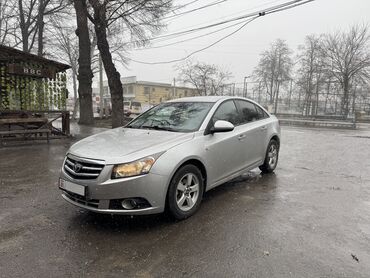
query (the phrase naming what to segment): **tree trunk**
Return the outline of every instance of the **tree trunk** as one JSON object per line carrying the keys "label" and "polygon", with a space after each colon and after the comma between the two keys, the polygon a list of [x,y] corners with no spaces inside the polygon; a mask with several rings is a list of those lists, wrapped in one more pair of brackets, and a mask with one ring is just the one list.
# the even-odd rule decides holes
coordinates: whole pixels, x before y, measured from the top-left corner
{"label": "tree trunk", "polygon": [[26,25],[26,23],[24,13],[23,4],[22,0],[18,0],[18,4],[19,14],[20,25],[22,41],[22,50],[25,52],[29,52],[28,45],[28,28]]}
{"label": "tree trunk", "polygon": [[343,95],[341,105],[341,109],[342,115],[343,115],[345,119],[347,119],[349,112],[349,80],[346,76],[343,81]]}
{"label": "tree trunk", "polygon": [[280,85],[280,81],[278,81],[277,85],[277,89],[275,93],[275,100],[274,98],[275,102],[275,108],[274,106],[275,115],[277,114],[278,110],[278,103],[279,93]]}
{"label": "tree trunk", "polygon": [[270,104],[273,104],[274,103],[273,88],[274,81],[273,76],[270,83],[270,101],[269,99]]}
{"label": "tree trunk", "polygon": [[91,67],[90,44],[89,32],[88,28],[87,19],[87,9],[86,5],[85,0],[74,0],[74,6],[76,11],[77,25],[76,35],[78,36],[79,42],[79,53],[78,64],[79,62],[78,77],[79,85],[78,89],[80,109],[80,113],[79,124],[91,125],[94,121],[92,103],[92,81],[93,75]]}
{"label": "tree trunk", "polygon": [[119,72],[117,70],[113,62],[112,56],[110,52],[109,43],[107,39],[107,30],[105,14],[106,15],[105,6],[100,4],[98,1],[90,1],[90,5],[91,4],[94,10],[94,25],[97,38],[97,44],[103,63],[104,68],[107,76],[108,82],[109,87],[111,95],[112,111],[112,128],[118,127],[123,125],[123,90]]}
{"label": "tree trunk", "polygon": [[354,120],[355,120],[356,116],[355,107],[356,109],[356,92],[357,86],[356,84],[353,92],[352,107],[352,112]]}
{"label": "tree trunk", "polygon": [[293,83],[293,79],[291,79],[290,82],[289,96],[288,99],[288,109],[290,113],[291,104],[292,90]]}
{"label": "tree trunk", "polygon": [[315,111],[314,109],[315,115],[318,115],[319,103],[319,80],[317,80],[316,87],[316,92],[315,107]]}
{"label": "tree trunk", "polygon": [[43,48],[44,44],[43,37],[44,26],[45,24],[43,20],[44,18],[44,14],[45,8],[43,0],[39,0],[39,4],[37,21],[38,35],[38,50],[37,55],[41,57],[43,56]]}

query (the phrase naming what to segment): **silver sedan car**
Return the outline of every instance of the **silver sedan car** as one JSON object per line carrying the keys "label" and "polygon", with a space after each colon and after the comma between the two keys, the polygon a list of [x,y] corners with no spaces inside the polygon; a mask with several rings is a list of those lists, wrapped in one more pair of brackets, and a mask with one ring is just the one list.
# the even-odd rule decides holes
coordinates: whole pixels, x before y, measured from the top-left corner
{"label": "silver sedan car", "polygon": [[86,138],[73,145],[67,153],[60,174],[59,187],[62,191],[62,197],[71,204],[95,212],[102,213],[132,215],[161,213],[167,210],[175,219],[184,219],[194,214],[199,207],[205,192],[234,178],[258,166],[263,173],[271,173],[277,166],[280,144],[280,127],[277,119],[256,103],[245,98],[213,96],[215,97],[195,97],[172,100],[158,105],[137,117],[124,127],[113,129]]}

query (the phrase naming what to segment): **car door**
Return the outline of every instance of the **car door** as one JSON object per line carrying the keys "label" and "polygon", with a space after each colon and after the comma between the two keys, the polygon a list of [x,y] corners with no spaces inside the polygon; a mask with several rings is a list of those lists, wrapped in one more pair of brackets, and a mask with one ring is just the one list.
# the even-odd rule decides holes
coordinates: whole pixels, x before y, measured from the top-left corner
{"label": "car door", "polygon": [[240,114],[240,126],[242,130],[244,137],[241,142],[243,145],[244,162],[246,167],[252,166],[260,163],[264,159],[266,135],[266,125],[262,119],[260,114],[256,107],[256,105],[251,102],[244,100],[236,100],[239,116]]}
{"label": "car door", "polygon": [[239,125],[239,115],[235,104],[233,100],[228,100],[220,104],[210,121],[209,126],[212,126],[218,120],[223,120],[231,122],[235,127],[233,131],[210,134],[205,135],[205,151],[206,149],[205,157],[207,165],[209,184],[213,185],[241,169],[244,163],[244,156],[242,152],[243,146],[242,140],[243,132],[238,125]]}

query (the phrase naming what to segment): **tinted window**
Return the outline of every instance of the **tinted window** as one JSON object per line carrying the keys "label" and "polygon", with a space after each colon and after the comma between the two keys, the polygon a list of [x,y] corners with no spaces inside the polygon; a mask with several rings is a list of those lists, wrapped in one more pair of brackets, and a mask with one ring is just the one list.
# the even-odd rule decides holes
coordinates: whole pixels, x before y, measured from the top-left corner
{"label": "tinted window", "polygon": [[235,125],[237,125],[239,123],[238,114],[236,107],[233,101],[226,101],[219,106],[212,119],[213,123],[213,124],[218,120],[223,120],[228,121]]}
{"label": "tinted window", "polygon": [[242,124],[254,121],[259,119],[259,114],[257,113],[256,106],[252,103],[247,101],[237,100],[237,102],[240,114],[240,120],[241,124]]}

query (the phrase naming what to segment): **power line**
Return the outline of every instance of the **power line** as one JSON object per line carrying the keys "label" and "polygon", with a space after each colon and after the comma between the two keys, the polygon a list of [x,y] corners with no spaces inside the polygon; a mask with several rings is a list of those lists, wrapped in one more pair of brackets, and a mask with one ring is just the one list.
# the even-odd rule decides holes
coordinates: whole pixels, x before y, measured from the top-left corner
{"label": "power line", "polygon": [[181,6],[176,7],[169,12],[173,12],[177,10],[183,9],[183,8],[188,6],[192,4],[201,1],[199,0],[194,0],[190,2]]}
{"label": "power line", "polygon": [[[145,41],[150,41],[157,40],[161,38],[167,38],[171,37],[174,38],[192,33],[221,25],[223,25],[231,22],[238,21],[245,19],[262,14],[268,14],[270,11],[286,7],[303,1],[305,0],[294,0],[285,3],[273,6],[269,8],[244,15],[236,17],[226,20],[211,24],[199,27],[186,30],[179,31],[169,34],[167,34],[148,39]],[[136,43],[141,42],[143,41],[137,40],[135,41],[131,41],[131,43]],[[306,0],[305,2],[305,3],[301,3],[301,5],[307,3],[306,2],[310,2],[315,0]]]}
{"label": "power line", "polygon": [[167,44],[156,46],[144,48],[139,48],[135,50],[137,50],[142,51],[140,50],[145,50],[161,48],[169,46],[178,44],[189,41],[199,38],[211,35],[230,28],[235,26],[240,25],[246,22],[247,21],[241,21],[243,22],[238,22],[233,24],[216,30],[211,32],[193,37],[183,40],[182,40]]}
{"label": "power line", "polygon": [[[198,36],[187,39],[158,46],[154,46],[138,48],[135,48],[135,50],[143,50],[161,48],[177,44],[184,42],[190,41],[201,37],[210,35],[218,32],[244,23],[246,21],[242,21],[231,25],[203,35],[198,35]],[[171,38],[167,38],[161,39],[158,37],[150,39],[151,40],[156,40],[154,43],[170,41],[174,39],[175,38],[184,36],[188,35],[187,32],[186,34],[182,34],[176,35]],[[256,8],[264,6],[268,4],[279,2],[281,0],[273,0],[275,1],[270,1],[265,3],[261,5],[255,6],[252,8],[242,11],[244,12],[252,10]],[[228,17],[229,16],[226,16],[222,17],[217,19],[224,19]],[[242,13],[243,12],[238,12],[238,13],[231,14],[234,15]],[[193,27],[198,25],[193,25],[188,28]],[[209,21],[207,22],[211,22],[213,21]],[[134,42],[138,42],[140,41],[136,41]]]}
{"label": "power line", "polygon": [[229,0],[218,0],[213,2],[212,2],[206,5],[186,11],[176,14],[162,18],[163,19],[170,19],[175,17],[179,17],[190,13],[194,12],[210,7],[214,6],[218,4],[220,4]]}
{"label": "power line", "polygon": [[147,62],[139,61],[129,58],[127,59],[134,62],[144,64],[150,65],[163,64],[167,64],[177,62],[179,62],[187,59],[195,54],[205,50],[224,40],[229,37],[236,33],[246,26],[248,24],[261,16],[259,15],[258,15],[244,23],[243,25],[235,30],[229,34],[225,36],[211,44],[205,47],[195,51],[187,55],[186,57],[169,61],[157,62]]}
{"label": "power line", "polygon": [[148,62],[140,61],[129,58],[127,59],[129,60],[138,63],[150,65],[165,64],[173,63],[182,61],[187,59],[195,54],[203,51],[213,46],[229,37],[233,35],[242,29],[247,25],[259,17],[274,13],[283,11],[289,9],[315,1],[316,0],[297,0],[295,1],[291,1],[284,4],[279,5],[278,4],[279,8],[274,8],[272,7],[260,12],[252,18],[244,23],[242,26],[218,40],[207,46],[197,50],[180,59],[176,59],[168,61],[154,62]]}
{"label": "power line", "polygon": [[[281,2],[281,0],[272,0],[274,1],[269,1],[262,4],[257,5],[241,11],[224,16],[214,19],[211,21],[207,21],[203,23],[208,23],[213,21],[216,20],[222,20],[232,16],[243,14],[246,12],[250,12],[255,10],[256,9],[261,9],[265,6],[267,6],[271,4],[274,4],[278,2]],[[189,26],[189,28],[195,26],[193,25],[194,26]]]}

